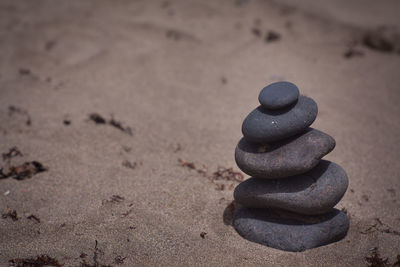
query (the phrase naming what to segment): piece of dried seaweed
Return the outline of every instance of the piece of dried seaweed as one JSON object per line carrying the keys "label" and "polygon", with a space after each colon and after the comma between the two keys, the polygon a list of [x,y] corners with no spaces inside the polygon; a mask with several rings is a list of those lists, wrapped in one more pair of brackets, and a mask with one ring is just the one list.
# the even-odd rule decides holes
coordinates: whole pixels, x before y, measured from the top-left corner
{"label": "piece of dried seaweed", "polygon": [[379,218],[375,218],[373,223],[365,230],[364,231],[360,231],[361,234],[367,234],[372,233],[376,231],[383,233],[385,233],[400,236],[400,232],[396,230],[393,229],[388,225],[382,222]]}
{"label": "piece of dried seaweed", "polygon": [[272,42],[279,41],[281,39],[281,35],[278,33],[274,31],[268,31],[266,36],[265,38],[265,42],[269,43]]}
{"label": "piece of dried seaweed", "polygon": [[366,33],[363,38],[362,41],[365,46],[371,49],[382,52],[386,52],[386,53],[394,51],[395,46],[392,40],[388,39],[385,35],[382,30],[378,30],[374,31],[371,31]]}
{"label": "piece of dried seaweed", "polygon": [[25,258],[27,259],[18,258],[9,260],[10,266],[17,267],[41,267],[48,266],[61,267],[62,265],[55,259],[47,255],[43,254],[44,255],[40,255],[35,258]]}
{"label": "piece of dried seaweed", "polygon": [[133,135],[132,130],[130,127],[126,126],[124,128],[120,122],[116,120],[112,117],[110,121],[109,122],[110,125],[132,136]]}
{"label": "piece of dried seaweed", "polygon": [[114,262],[117,264],[123,264],[125,259],[127,258],[125,257],[123,257],[118,255],[118,256],[114,258]]}
{"label": "piece of dried seaweed", "polygon": [[125,160],[122,162],[122,166],[127,167],[125,168],[135,169],[137,166],[138,165],[137,162],[131,162],[127,160]]}
{"label": "piece of dried seaweed", "polygon": [[96,113],[93,113],[89,115],[89,119],[96,123],[97,124],[106,124],[106,120],[100,115]]}
{"label": "piece of dried seaweed", "polygon": [[244,176],[240,172],[236,172],[231,168],[227,168],[219,166],[217,170],[213,173],[211,178],[214,180],[219,180],[232,181],[241,182],[244,180]]}
{"label": "piece of dried seaweed", "polygon": [[110,199],[106,199],[102,200],[102,203],[103,205],[107,203],[119,203],[125,200],[125,198],[121,196],[117,195],[112,195]]}
{"label": "piece of dried seaweed", "polygon": [[117,121],[111,114],[111,119],[108,121],[102,116],[97,113],[92,113],[89,115],[89,119],[97,124],[107,124],[111,126],[132,136],[133,134],[133,133],[132,129],[128,126],[123,126],[121,122]]}
{"label": "piece of dried seaweed", "polygon": [[196,169],[196,167],[194,163],[192,162],[188,162],[183,159],[179,158],[178,157],[178,162],[180,163],[182,167],[186,167],[190,169]]}
{"label": "piece of dried seaweed", "polygon": [[204,239],[207,234],[206,232],[201,232],[200,235],[200,237]]}
{"label": "piece of dried seaweed", "polygon": [[18,156],[23,156],[22,152],[16,147],[12,147],[12,149],[11,147],[7,153],[2,153],[3,162],[4,161],[10,162],[11,159]]}
{"label": "piece of dried seaweed", "polygon": [[[178,158],[178,161],[182,167],[184,167],[195,170],[200,174],[205,177],[207,177],[209,181],[215,185],[215,189],[219,191],[222,191],[226,189],[226,185],[224,183],[218,182],[217,181],[229,182],[230,181],[237,182],[241,182],[244,180],[244,176],[239,172],[235,172],[232,168],[227,168],[219,166],[217,170],[210,175],[209,173],[208,175],[207,168],[203,165],[202,169],[197,168],[195,164],[193,162],[189,162],[181,158]],[[235,185],[231,183],[228,187],[229,190],[233,190],[234,186]]]}
{"label": "piece of dried seaweed", "polygon": [[43,172],[48,170],[47,168],[43,166],[43,164],[37,161],[32,161],[30,162],[26,162],[21,165],[15,166],[10,166],[6,168],[0,168],[0,179],[10,178],[10,177],[15,179],[18,180],[23,180],[31,177],[38,173]]}
{"label": "piece of dried seaweed", "polygon": [[370,256],[365,257],[366,263],[367,261],[368,266],[373,267],[388,267],[397,266],[395,265],[390,264],[388,258],[382,258],[378,251],[379,250],[375,247],[376,248],[372,248]]}
{"label": "piece of dried seaweed", "polygon": [[32,214],[28,216],[27,219],[34,220],[38,223],[42,222],[41,221],[40,218]]}
{"label": "piece of dried seaweed", "polygon": [[2,217],[3,219],[10,218],[14,221],[17,221],[19,218],[17,214],[16,210],[11,210],[13,209],[8,208],[7,212],[2,214]]}
{"label": "piece of dried seaweed", "polygon": [[102,252],[99,248],[98,250],[98,242],[99,241],[95,240],[95,246],[93,250],[93,264],[91,264],[87,263],[83,258],[79,266],[82,267],[111,267],[111,265],[107,265],[99,263],[97,258],[99,253],[103,253]]}

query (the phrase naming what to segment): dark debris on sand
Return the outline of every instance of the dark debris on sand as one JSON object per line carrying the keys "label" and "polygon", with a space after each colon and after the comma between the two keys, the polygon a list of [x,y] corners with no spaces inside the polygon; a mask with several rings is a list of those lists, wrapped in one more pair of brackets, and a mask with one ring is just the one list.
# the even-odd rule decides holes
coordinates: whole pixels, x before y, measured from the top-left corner
{"label": "dark debris on sand", "polygon": [[207,234],[206,232],[201,232],[200,235],[200,237],[204,239]]}
{"label": "dark debris on sand", "polygon": [[92,113],[89,115],[89,119],[97,124],[107,124],[121,131],[126,133],[131,136],[133,135],[133,133],[132,129],[128,126],[123,126],[121,122],[117,121],[112,115],[111,118],[111,119],[107,121],[105,118],[97,113]]}
{"label": "dark debris on sand", "polygon": [[244,179],[244,175],[239,172],[233,171],[233,169],[231,168],[227,168],[219,166],[217,170],[212,175],[212,179],[215,180],[220,180],[231,181],[242,182]]}
{"label": "dark debris on sand", "polygon": [[381,219],[377,218],[375,218],[373,223],[365,230],[364,231],[360,231],[361,234],[369,234],[377,231],[378,232],[400,236],[400,231],[398,231],[394,229],[385,223],[382,222]]}
{"label": "dark debris on sand", "polygon": [[266,36],[265,39],[264,39],[266,43],[268,43],[278,41],[281,39],[281,35],[278,33],[274,31],[268,31]]}
{"label": "dark debris on sand", "polygon": [[5,219],[10,218],[14,221],[17,221],[19,218],[17,214],[16,210],[11,210],[13,209],[8,208],[7,212],[2,214],[2,218]]}
{"label": "dark debris on sand", "polygon": [[[267,43],[275,42],[280,40],[281,38],[281,34],[277,32],[272,30],[269,30],[265,33],[264,41]],[[262,31],[258,25],[257,25],[252,28],[251,27],[251,32],[255,37],[262,38],[264,35],[262,32]]]}
{"label": "dark debris on sand", "polygon": [[11,147],[8,152],[2,154],[2,158],[6,165],[0,168],[0,179],[13,178],[17,180],[23,180],[27,178],[31,178],[33,176],[38,173],[43,172],[48,170],[41,162],[35,161],[26,162],[20,165],[11,165],[11,160],[16,157],[22,157],[23,155],[21,151],[16,147]]}
{"label": "dark debris on sand", "polygon": [[139,163],[135,161],[133,162],[127,161],[129,160],[125,160],[122,162],[122,166],[123,166],[130,169],[135,169],[138,165],[142,165],[142,162],[139,162]]}
{"label": "dark debris on sand", "polygon": [[123,264],[125,259],[126,259],[126,257],[118,256],[114,259],[115,264]]}
{"label": "dark debris on sand", "polygon": [[46,51],[50,51],[51,50],[56,46],[57,42],[56,40],[50,40],[46,42],[44,46],[44,48]]}
{"label": "dark debris on sand", "polygon": [[196,167],[194,163],[192,162],[188,162],[183,159],[179,158],[178,157],[178,162],[180,163],[182,167],[186,167],[190,169],[196,169]]}
{"label": "dark debris on sand", "polygon": [[12,147],[12,149],[11,147],[7,153],[2,153],[3,162],[4,161],[10,162],[12,158],[19,156],[23,156],[22,152],[16,147]]}
{"label": "dark debris on sand", "polygon": [[93,113],[89,115],[89,119],[96,123],[97,124],[106,124],[106,120],[100,115],[96,113]]}
{"label": "dark debris on sand", "polygon": [[30,69],[26,68],[19,68],[18,72],[19,72],[20,75],[30,75],[31,73]]}
{"label": "dark debris on sand", "polygon": [[[95,240],[95,246],[93,250],[93,264],[90,264],[85,261],[85,259],[82,259],[82,260],[79,266],[82,267],[111,267],[111,265],[106,265],[98,262],[98,254],[104,254],[98,247],[98,242],[99,241]],[[83,252],[81,255],[84,254]],[[84,258],[85,257],[80,257],[83,258]]]}
{"label": "dark debris on sand", "polygon": [[383,36],[378,33],[380,32],[369,32],[364,36],[363,40],[363,44],[369,48],[375,50],[383,52],[392,52],[394,49],[394,45],[387,39]]}
{"label": "dark debris on sand", "polygon": [[55,259],[47,255],[43,254],[44,255],[40,255],[35,258],[25,258],[27,259],[18,258],[9,260],[10,265],[8,266],[17,267],[41,267],[48,266],[61,267],[62,265]]}
{"label": "dark debris on sand", "polygon": [[[197,171],[201,175],[204,177],[207,177],[208,180],[215,185],[215,189],[218,191],[224,191],[227,187],[229,190],[233,190],[235,185],[233,182],[242,182],[244,179],[244,175],[239,172],[234,171],[233,168],[227,168],[219,166],[216,171],[211,174],[208,173],[206,166],[203,165],[202,168],[197,168],[195,164],[192,162],[187,161],[181,158],[178,158],[178,162],[180,163],[180,166]],[[231,182],[229,185],[224,184],[227,182]]]}
{"label": "dark debris on sand", "polygon": [[353,48],[349,48],[343,55],[344,58],[349,59],[355,57],[360,57],[364,56],[364,52],[361,50],[360,50]]}
{"label": "dark debris on sand", "polygon": [[400,33],[396,29],[389,27],[383,26],[376,29],[371,30],[363,34],[361,41],[363,45],[370,49],[380,52],[389,53],[395,52],[400,53]]}
{"label": "dark debris on sand", "polygon": [[365,256],[366,263],[367,261],[367,266],[374,267],[400,267],[400,253],[398,256],[397,254],[396,260],[394,263],[390,263],[388,258],[382,258],[378,251],[378,248],[375,247],[371,249],[371,255],[366,257]]}
{"label": "dark debris on sand", "polygon": [[167,30],[166,35],[167,38],[172,39],[176,41],[179,41],[182,37],[182,33],[180,31],[174,30]]}
{"label": "dark debris on sand", "polygon": [[174,41],[186,40],[189,41],[198,41],[195,36],[193,36],[190,32],[186,32],[176,29],[168,29],[166,32],[166,37]]}
{"label": "dark debris on sand", "polygon": [[31,214],[32,215],[27,216],[27,219],[37,221],[35,222],[39,223],[41,222],[40,218],[35,215]]}
{"label": "dark debris on sand", "polygon": [[0,179],[11,178],[13,178],[17,180],[23,180],[29,178],[30,178],[36,174],[42,172],[49,170],[43,166],[43,164],[37,161],[32,161],[30,162],[26,162],[21,165],[15,166],[10,166],[2,168],[0,168]]}
{"label": "dark debris on sand", "polygon": [[125,200],[125,198],[121,196],[117,195],[113,195],[110,199],[106,199],[102,200],[102,203],[103,205],[107,203],[120,203]]}
{"label": "dark debris on sand", "polygon": [[133,135],[132,130],[130,127],[126,126],[122,126],[121,122],[120,122],[116,120],[112,117],[110,121],[109,122],[110,125],[132,136]]}

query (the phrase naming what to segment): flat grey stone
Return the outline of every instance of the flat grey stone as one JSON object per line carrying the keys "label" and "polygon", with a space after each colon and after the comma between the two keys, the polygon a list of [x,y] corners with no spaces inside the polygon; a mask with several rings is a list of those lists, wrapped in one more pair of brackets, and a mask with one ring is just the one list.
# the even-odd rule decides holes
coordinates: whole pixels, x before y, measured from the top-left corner
{"label": "flat grey stone", "polygon": [[349,221],[346,214],[336,209],[327,214],[315,216],[308,216],[276,210],[266,209],[256,209],[241,207],[234,213],[233,225],[236,230],[241,236],[250,241],[281,250],[297,252],[329,244],[340,240],[345,237],[349,228]]}
{"label": "flat grey stone", "polygon": [[279,82],[273,83],[263,88],[260,93],[258,99],[262,106],[268,109],[278,109],[283,108],[292,104],[298,99],[299,95],[299,91],[296,85],[292,83],[283,81],[284,82]]}
{"label": "flat grey stone", "polygon": [[308,172],[303,174],[286,178],[274,179],[251,178],[239,184],[235,189],[234,194],[234,198],[236,202],[247,207],[258,208],[277,208],[304,214],[322,214],[331,211],[334,206],[340,201],[347,189],[348,185],[348,178],[344,170],[338,165],[329,161],[321,160],[317,166]]}
{"label": "flat grey stone", "polygon": [[298,101],[294,104],[285,108],[277,110],[270,110],[260,106],[255,109],[247,116],[242,125],[242,131],[245,139],[250,142],[259,143],[269,143],[284,139],[300,133],[313,123],[318,113],[318,107],[314,100],[308,97],[303,96],[299,96]]}
{"label": "flat grey stone", "polygon": [[316,166],[319,162],[321,158],[333,150],[335,146],[335,140],[330,136],[316,129],[308,128],[306,132],[283,141],[278,142],[265,145],[252,143],[247,142],[243,137],[239,142],[235,150],[235,159],[238,166],[242,171],[251,176],[255,177],[271,179],[292,176],[306,172]]}

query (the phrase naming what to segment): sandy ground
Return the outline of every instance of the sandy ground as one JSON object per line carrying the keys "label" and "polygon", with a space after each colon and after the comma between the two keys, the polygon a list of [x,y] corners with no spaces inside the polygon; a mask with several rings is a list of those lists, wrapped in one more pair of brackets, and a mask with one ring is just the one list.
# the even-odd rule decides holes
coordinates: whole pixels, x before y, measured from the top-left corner
{"label": "sandy ground", "polygon": [[[45,253],[66,266],[78,266],[84,260],[91,265],[155,266],[363,266],[371,248],[377,247],[381,255],[394,262],[400,246],[400,118],[400,55],[373,50],[359,43],[353,48],[364,54],[348,58],[344,57],[350,46],[362,38],[364,31],[382,25],[399,27],[399,1],[322,1],[314,5],[314,1],[53,1],[2,1],[0,8],[0,152],[5,153],[15,146],[24,154],[12,159],[12,165],[35,160],[49,169],[21,181],[10,178],[0,180],[0,206],[2,214],[15,209],[20,219],[0,218],[0,266],[7,266],[10,259],[35,257]],[[299,253],[284,252],[249,242],[241,238],[229,224],[229,204],[233,199],[229,181],[224,190],[217,190],[207,177],[221,166],[238,170],[234,161],[234,149],[241,136],[241,122],[257,104],[258,91],[265,85],[278,80],[286,80],[296,83],[303,94],[313,97],[319,105],[319,115],[313,126],[333,136],[338,146],[325,158],[340,164],[347,171],[350,181],[349,189],[337,207],[346,209],[352,221],[348,236],[340,242]],[[125,127],[131,127],[132,135],[110,125],[96,124],[88,119],[90,113],[97,113],[108,120],[112,116]],[[179,163],[178,158],[194,163],[197,168],[207,168],[206,176]],[[280,34],[280,40],[264,42],[265,33],[271,30]],[[27,125],[28,115],[32,124]]]}

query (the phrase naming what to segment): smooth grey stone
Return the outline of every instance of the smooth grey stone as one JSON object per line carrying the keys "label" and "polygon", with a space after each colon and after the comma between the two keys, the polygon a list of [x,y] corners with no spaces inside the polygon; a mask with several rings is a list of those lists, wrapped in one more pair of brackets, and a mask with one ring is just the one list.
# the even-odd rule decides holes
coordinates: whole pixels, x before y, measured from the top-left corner
{"label": "smooth grey stone", "polygon": [[247,116],[242,125],[242,131],[245,139],[250,142],[261,143],[269,143],[284,139],[300,133],[313,123],[318,113],[318,107],[314,100],[305,96],[299,96],[298,101],[290,106],[279,110],[268,110],[261,106],[258,107]]}
{"label": "smooth grey stone", "polygon": [[292,211],[298,213],[311,215],[316,214],[322,214],[331,211],[334,206],[340,201],[347,189],[348,185],[348,178],[344,170],[338,165],[329,161],[321,160],[317,166],[308,172],[303,174],[286,178],[274,179],[251,178],[239,184],[235,189],[234,194],[234,198],[236,202],[247,207],[258,208],[277,208]]}
{"label": "smooth grey stone", "polygon": [[262,106],[268,109],[279,109],[287,106],[293,103],[298,99],[299,95],[299,90],[296,85],[292,83],[283,81],[284,82],[276,82],[269,85],[263,88],[260,93],[258,99]]}
{"label": "smooth grey stone", "polygon": [[235,150],[235,159],[238,166],[242,171],[251,176],[255,177],[271,179],[292,176],[306,172],[316,166],[319,162],[321,158],[333,150],[335,146],[335,140],[330,136],[316,129],[308,128],[305,133],[285,140],[265,145],[249,143],[243,137],[239,142]]}
{"label": "smooth grey stone", "polygon": [[297,252],[329,244],[340,240],[345,237],[349,228],[349,221],[345,213],[335,209],[329,213],[316,216],[308,216],[276,210],[266,209],[257,209],[241,207],[234,213],[233,225],[236,230],[241,236],[250,241],[281,250]]}

